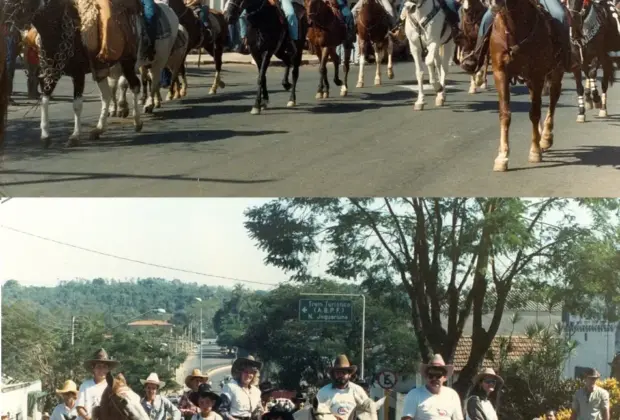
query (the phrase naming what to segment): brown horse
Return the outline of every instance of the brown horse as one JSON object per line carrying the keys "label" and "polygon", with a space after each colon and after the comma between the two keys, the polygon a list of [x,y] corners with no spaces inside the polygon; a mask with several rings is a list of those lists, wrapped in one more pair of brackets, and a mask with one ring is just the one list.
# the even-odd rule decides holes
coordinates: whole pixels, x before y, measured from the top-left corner
{"label": "brown horse", "polygon": [[[374,83],[376,87],[381,85],[381,78],[380,67],[387,52],[387,73],[389,80],[394,78],[392,58],[393,50],[393,41],[390,34],[391,26],[391,18],[385,9],[378,0],[361,0],[363,3],[360,9],[357,19],[357,30],[358,42],[360,46],[364,46],[367,42],[371,43],[375,52],[376,70]],[[364,88],[364,74],[365,54],[360,54],[359,72],[357,88]]]}
{"label": "brown horse", "polygon": [[[316,99],[325,99],[329,97],[329,84],[327,76],[327,62],[331,56],[334,64],[334,82],[336,86],[341,86],[341,96],[346,96],[348,92],[348,75],[350,67],[350,60],[355,34],[349,32],[335,0],[305,0],[305,7],[307,12],[309,25],[307,39],[312,46],[319,60],[320,79]],[[344,83],[339,78],[339,72],[340,58],[335,49],[342,44],[344,48]]]}
{"label": "brown horse", "polygon": [[[467,58],[464,56],[465,52],[471,52],[468,54],[473,54],[478,38],[478,33],[482,18],[488,7],[480,0],[464,0],[460,9],[460,29],[459,34],[454,38],[457,45],[457,53],[458,61],[460,62]],[[487,85],[487,74],[490,55],[486,54],[481,68],[476,74],[471,76],[470,88],[468,93],[473,94],[477,93],[477,88],[486,89]]]}
{"label": "brown horse", "polygon": [[128,386],[124,376],[119,373],[114,378],[110,372],[106,376],[107,386],[101,398],[100,405],[94,409],[93,416],[94,420],[151,420],[143,408],[140,401],[140,397]]}
{"label": "brown horse", "polygon": [[[494,171],[504,171],[508,170],[509,144],[509,132],[511,120],[510,101],[510,84],[519,81],[524,82],[529,89],[531,105],[529,114],[532,125],[532,135],[528,161],[532,163],[542,162],[542,152],[550,148],[553,143],[554,116],[561,89],[564,72],[560,40],[549,14],[534,0],[506,0],[502,6],[497,7],[490,38],[490,53],[495,83],[499,99],[500,137],[500,148],[494,164]],[[550,87],[550,103],[541,133],[540,126],[543,88],[547,79]]]}

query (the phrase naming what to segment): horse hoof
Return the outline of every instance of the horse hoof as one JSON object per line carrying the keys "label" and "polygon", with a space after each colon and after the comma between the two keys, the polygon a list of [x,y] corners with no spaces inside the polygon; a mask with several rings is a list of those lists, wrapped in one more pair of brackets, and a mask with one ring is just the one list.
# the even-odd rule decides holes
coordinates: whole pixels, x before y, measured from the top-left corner
{"label": "horse hoof", "polygon": [[484,83],[478,87],[480,87],[480,89],[485,90],[487,89],[487,85],[488,84]]}
{"label": "horse hoof", "polygon": [[140,123],[135,124],[134,128],[135,132],[141,132],[143,127],[143,122],[138,122]]}
{"label": "horse hoof", "polygon": [[145,106],[143,111],[146,115],[147,114],[153,113],[153,105]]}
{"label": "horse hoof", "polygon": [[41,140],[43,148],[47,149],[48,148],[51,146],[51,139],[48,137],[42,137]]}
{"label": "horse hoof", "polygon": [[258,115],[262,112],[261,111],[259,108],[255,107],[253,107],[250,113],[252,115]]}
{"label": "horse hoof", "polygon": [[290,101],[287,103],[287,107],[294,107],[296,106],[296,102],[294,101]]}
{"label": "horse hoof", "polygon": [[598,116],[601,118],[606,118],[608,115],[607,110],[603,109],[601,109]]}
{"label": "horse hoof", "polygon": [[415,103],[414,105],[414,109],[415,111],[419,111],[424,110],[425,104],[426,103]]}
{"label": "horse hoof", "polygon": [[528,162],[531,163],[540,163],[542,160],[542,154],[540,153],[534,152],[530,152],[528,158]]}
{"label": "horse hoof", "polygon": [[364,87],[364,83],[362,82],[358,82],[356,86],[356,88],[362,88]]}
{"label": "horse hoof", "polygon": [[602,107],[602,102],[596,102],[595,101],[594,106],[596,109],[601,109]]}
{"label": "horse hoof", "polygon": [[577,116],[576,122],[579,123],[584,123],[586,120],[585,114],[581,114]]}
{"label": "horse hoof", "polygon": [[394,74],[393,70],[389,69],[388,69],[387,73],[388,79],[392,80],[393,78],[394,80]]}
{"label": "horse hoof", "polygon": [[285,91],[289,91],[292,87],[292,84],[289,82],[284,82],[283,81],[282,86],[285,90]]}
{"label": "horse hoof", "polygon": [[586,101],[585,106],[585,108],[589,110],[593,109],[594,105],[592,101]]}
{"label": "horse hoof", "polygon": [[443,107],[445,103],[445,98],[441,97],[437,97],[435,103],[437,107]]}
{"label": "horse hoof", "polygon": [[501,158],[497,158],[494,163],[493,171],[496,172],[506,172],[508,168],[508,159]]}
{"label": "horse hoof", "polygon": [[98,128],[95,128],[90,132],[89,137],[90,140],[98,140],[100,137],[102,133],[102,130]]}
{"label": "horse hoof", "polygon": [[543,152],[545,152],[551,148],[553,144],[554,140],[554,136],[553,133],[546,133],[548,134],[543,134],[539,145]]}
{"label": "horse hoof", "polygon": [[225,88],[226,84],[222,81],[220,81],[219,80],[218,85],[220,88]]}
{"label": "horse hoof", "polygon": [[71,135],[68,140],[65,144],[65,147],[69,148],[71,147],[75,147],[80,145],[80,141],[79,136],[73,135]]}
{"label": "horse hoof", "polygon": [[340,91],[340,96],[342,97],[346,97],[348,94],[348,90],[344,89]]}
{"label": "horse hoof", "polygon": [[320,92],[316,94],[315,97],[317,99],[322,99],[322,93]]}
{"label": "horse hoof", "polygon": [[180,93],[177,92],[177,94],[176,92],[173,99],[180,99],[181,97]]}
{"label": "horse hoof", "polygon": [[124,110],[119,112],[119,117],[123,118],[127,118],[129,115],[129,110]]}
{"label": "horse hoof", "polygon": [[477,92],[476,88],[474,87],[470,87],[470,89],[468,91],[469,94],[476,94]]}
{"label": "horse hoof", "polygon": [[213,88],[212,87],[209,91],[209,95],[214,95],[216,92],[217,91]]}
{"label": "horse hoof", "polygon": [[116,117],[118,116],[118,112],[116,111],[112,111],[108,113],[109,117]]}
{"label": "horse hoof", "polygon": [[155,108],[158,109],[162,108],[161,107],[161,102],[159,102],[155,104]]}
{"label": "horse hoof", "polygon": [[180,95],[182,96],[180,97],[185,97],[187,95],[187,91],[185,90],[181,90]]}
{"label": "horse hoof", "polygon": [[322,98],[325,99],[329,98],[329,92],[325,92],[322,94]]}
{"label": "horse hoof", "polygon": [[269,102],[267,101],[263,101],[261,104],[261,110],[266,110],[268,108]]}
{"label": "horse hoof", "polygon": [[174,95],[168,94],[166,97],[166,101],[172,101],[174,97],[172,96]]}
{"label": "horse hoof", "polygon": [[374,85],[376,86],[380,86],[381,84],[381,79],[379,78],[375,78],[374,81]]}

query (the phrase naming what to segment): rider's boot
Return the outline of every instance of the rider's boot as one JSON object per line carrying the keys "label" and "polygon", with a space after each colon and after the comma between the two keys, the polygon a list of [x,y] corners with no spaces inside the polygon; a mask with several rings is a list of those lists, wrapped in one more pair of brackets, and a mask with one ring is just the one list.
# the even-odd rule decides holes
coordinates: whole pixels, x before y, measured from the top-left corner
{"label": "rider's boot", "polygon": [[483,36],[478,38],[475,48],[471,55],[472,56],[467,57],[460,63],[460,67],[465,71],[470,74],[476,74],[480,69],[484,63],[484,59],[488,53],[488,49],[490,37],[490,30]]}

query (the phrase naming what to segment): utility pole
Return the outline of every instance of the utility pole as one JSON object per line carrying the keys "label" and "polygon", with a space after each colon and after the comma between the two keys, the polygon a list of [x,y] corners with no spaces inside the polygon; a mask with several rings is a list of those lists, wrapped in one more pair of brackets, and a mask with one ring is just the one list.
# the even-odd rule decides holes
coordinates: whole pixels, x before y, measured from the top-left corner
{"label": "utility pole", "polygon": [[75,338],[75,316],[72,316],[71,329],[71,346],[74,346]]}
{"label": "utility pole", "polygon": [[200,358],[200,372],[204,374],[203,370],[203,366],[202,347],[202,342],[203,326],[202,311],[202,307],[201,305],[200,312],[200,318],[201,316],[200,323],[200,342],[199,346]]}

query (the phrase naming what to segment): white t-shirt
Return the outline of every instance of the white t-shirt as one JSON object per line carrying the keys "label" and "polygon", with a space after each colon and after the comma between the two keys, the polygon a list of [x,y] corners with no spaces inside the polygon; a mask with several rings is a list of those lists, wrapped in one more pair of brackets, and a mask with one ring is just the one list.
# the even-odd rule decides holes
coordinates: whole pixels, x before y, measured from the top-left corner
{"label": "white t-shirt", "polygon": [[226,395],[230,401],[230,415],[237,417],[251,417],[253,412],[258,408],[262,409],[261,392],[259,388],[255,386],[251,386],[250,388],[243,388],[237,383],[239,382],[233,380],[227,383],[222,390],[222,395]]}
{"label": "white t-shirt", "polygon": [[415,388],[410,391],[405,398],[402,417],[410,417],[414,420],[463,420],[463,415],[460,398],[456,391],[451,388],[444,386],[441,387],[439,394],[433,394],[424,386],[419,388]]}
{"label": "white t-shirt", "polygon": [[76,403],[72,409],[70,409],[66,406],[64,402],[57,405],[51,413],[50,420],[65,420],[63,414],[68,416],[70,418],[76,416],[78,416],[77,411],[77,405]]}
{"label": "white t-shirt", "polygon": [[[107,386],[107,382],[103,379],[99,384],[95,384],[94,379],[85,380],[80,386],[78,398],[76,402],[76,407],[82,407],[86,410],[88,415],[92,417],[93,408],[99,406],[103,393]],[[83,420],[83,418],[79,415],[78,419]]]}
{"label": "white t-shirt", "polygon": [[193,415],[191,420],[223,420],[222,416],[216,412],[212,411],[211,411],[207,417],[202,417],[201,413],[197,413]]}
{"label": "white t-shirt", "polygon": [[331,384],[326,385],[320,389],[316,396],[319,403],[326,404],[330,409],[331,413],[340,417],[347,418],[349,415],[357,406],[358,401],[362,402],[369,398],[363,388],[355,383],[349,382],[347,386],[342,389],[336,388]]}

